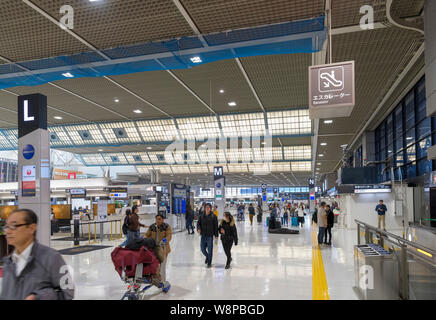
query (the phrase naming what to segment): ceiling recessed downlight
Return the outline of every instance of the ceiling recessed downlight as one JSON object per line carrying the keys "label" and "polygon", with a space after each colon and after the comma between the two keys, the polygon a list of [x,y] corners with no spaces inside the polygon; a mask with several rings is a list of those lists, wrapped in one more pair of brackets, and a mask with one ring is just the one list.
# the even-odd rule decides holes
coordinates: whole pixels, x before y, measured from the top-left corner
{"label": "ceiling recessed downlight", "polygon": [[324,124],[329,124],[333,123],[333,120],[324,120]]}
{"label": "ceiling recessed downlight", "polygon": [[115,98],[114,101],[115,103],[119,103],[120,100],[117,98]]}
{"label": "ceiling recessed downlight", "polygon": [[64,119],[60,116],[54,116],[54,119],[60,120]]}
{"label": "ceiling recessed downlight", "polygon": [[219,93],[223,94],[225,92],[222,88],[220,91],[219,89]]}
{"label": "ceiling recessed downlight", "polygon": [[74,75],[68,72],[67,73],[63,73],[62,75],[67,78],[73,78],[74,76]]}
{"label": "ceiling recessed downlight", "polygon": [[319,145],[323,146],[327,146],[327,143],[322,143]]}
{"label": "ceiling recessed downlight", "polygon": [[143,112],[141,111],[143,110],[137,109],[133,111],[135,113],[140,114]]}
{"label": "ceiling recessed downlight", "polygon": [[232,101],[233,102],[229,102],[228,105],[231,107],[235,107],[237,105],[236,102]]}
{"label": "ceiling recessed downlight", "polygon": [[202,59],[198,56],[196,56],[189,59],[194,63],[201,63],[202,61]]}

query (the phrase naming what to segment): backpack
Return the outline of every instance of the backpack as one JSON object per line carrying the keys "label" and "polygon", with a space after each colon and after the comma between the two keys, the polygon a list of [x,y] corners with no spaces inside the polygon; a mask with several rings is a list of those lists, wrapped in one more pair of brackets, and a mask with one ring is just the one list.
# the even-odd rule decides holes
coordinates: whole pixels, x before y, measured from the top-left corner
{"label": "backpack", "polygon": [[125,236],[128,232],[129,228],[129,219],[127,215],[124,220],[123,226],[122,227],[122,231]]}

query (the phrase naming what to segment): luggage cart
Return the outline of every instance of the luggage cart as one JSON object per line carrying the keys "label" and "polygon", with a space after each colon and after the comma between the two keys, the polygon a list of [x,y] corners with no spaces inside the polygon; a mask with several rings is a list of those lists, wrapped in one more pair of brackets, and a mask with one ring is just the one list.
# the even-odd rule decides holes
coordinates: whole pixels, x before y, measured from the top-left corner
{"label": "luggage cart", "polygon": [[[170,283],[167,281],[161,282],[159,275],[143,275],[143,264],[136,265],[135,277],[127,277],[123,274],[122,278],[128,285],[127,290],[124,294],[121,300],[141,300],[143,294],[152,287],[154,286],[162,290],[163,293],[168,293],[171,287]],[[145,285],[142,289],[140,288]]]}
{"label": "luggage cart", "polygon": [[153,251],[144,246],[137,250],[131,250],[119,247],[115,248],[111,255],[114,266],[121,279],[128,285],[127,290],[122,296],[121,300],[140,300],[145,292],[149,289],[154,286],[162,290],[162,292],[167,293],[171,287],[170,283],[166,281],[162,281],[159,273],[160,265],[159,261]]}

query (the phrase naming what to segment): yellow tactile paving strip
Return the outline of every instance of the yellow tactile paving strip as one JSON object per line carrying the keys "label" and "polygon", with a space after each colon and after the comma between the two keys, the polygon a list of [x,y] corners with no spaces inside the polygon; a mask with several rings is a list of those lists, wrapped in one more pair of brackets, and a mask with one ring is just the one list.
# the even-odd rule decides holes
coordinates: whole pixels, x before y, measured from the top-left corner
{"label": "yellow tactile paving strip", "polygon": [[312,280],[313,300],[330,300],[325,272],[321,253],[320,248],[318,244],[317,237],[317,232],[316,227],[314,224],[312,227]]}

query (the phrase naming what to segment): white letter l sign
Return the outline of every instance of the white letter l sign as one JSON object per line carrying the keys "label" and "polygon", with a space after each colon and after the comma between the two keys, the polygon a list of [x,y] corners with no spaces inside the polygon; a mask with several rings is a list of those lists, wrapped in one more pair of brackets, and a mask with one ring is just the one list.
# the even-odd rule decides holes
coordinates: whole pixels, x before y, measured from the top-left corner
{"label": "white letter l sign", "polygon": [[24,100],[24,120],[25,122],[30,121],[34,121],[34,117],[33,116],[29,117],[28,112],[28,100]]}

